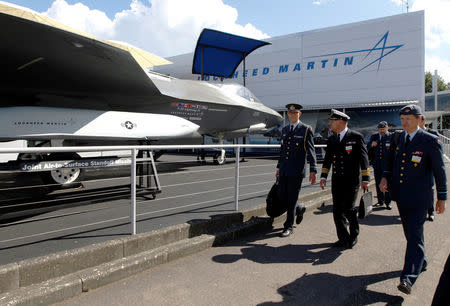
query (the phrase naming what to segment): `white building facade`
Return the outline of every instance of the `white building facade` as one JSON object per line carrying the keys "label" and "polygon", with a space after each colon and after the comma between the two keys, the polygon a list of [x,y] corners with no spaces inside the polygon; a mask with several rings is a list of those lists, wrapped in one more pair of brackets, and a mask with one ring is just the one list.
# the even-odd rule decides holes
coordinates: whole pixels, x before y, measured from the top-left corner
{"label": "white building facade", "polygon": [[[343,25],[287,35],[268,39],[271,44],[258,49],[246,57],[245,72],[242,63],[236,70],[232,78],[222,82],[235,82],[242,84],[244,73],[247,86],[265,105],[282,112],[288,103],[300,103],[305,109],[302,120],[313,127],[316,135],[326,137],[328,112],[332,107],[343,110],[352,117],[348,125],[361,131],[366,136],[376,131],[376,124],[382,120],[388,121],[393,130],[400,127],[398,111],[403,105],[416,102],[424,108],[425,104],[424,51],[424,11],[419,11]],[[156,71],[180,78],[200,79],[199,75],[192,75],[193,53],[168,58],[175,64],[159,67]],[[204,81],[221,82],[219,77],[206,76]]]}
{"label": "white building facade", "polygon": [[[316,30],[292,34],[268,39],[272,44],[259,49],[250,54],[246,60],[246,70],[243,72],[242,64],[238,67],[230,81],[242,83],[244,72],[246,76],[246,85],[265,105],[281,111],[286,103],[300,103],[307,109],[338,107],[352,107],[384,102],[405,101],[416,101],[424,106],[424,11],[415,12]],[[174,64],[160,67],[157,71],[181,78],[199,79],[200,77],[191,73],[193,54],[186,54],[169,58]],[[206,81],[220,82],[220,78],[207,76]]]}

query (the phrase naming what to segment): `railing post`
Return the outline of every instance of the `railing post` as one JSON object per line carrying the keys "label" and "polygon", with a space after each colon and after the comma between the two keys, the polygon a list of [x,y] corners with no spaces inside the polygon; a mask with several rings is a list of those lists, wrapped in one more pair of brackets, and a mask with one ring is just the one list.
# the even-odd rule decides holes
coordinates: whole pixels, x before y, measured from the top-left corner
{"label": "railing post", "polygon": [[136,233],[136,149],[132,149],[131,152],[131,210],[130,215],[131,231],[131,235],[135,235]]}
{"label": "railing post", "polygon": [[239,170],[240,152],[240,148],[239,146],[235,148],[235,197],[234,195],[235,203],[235,210],[238,211],[239,209]]}

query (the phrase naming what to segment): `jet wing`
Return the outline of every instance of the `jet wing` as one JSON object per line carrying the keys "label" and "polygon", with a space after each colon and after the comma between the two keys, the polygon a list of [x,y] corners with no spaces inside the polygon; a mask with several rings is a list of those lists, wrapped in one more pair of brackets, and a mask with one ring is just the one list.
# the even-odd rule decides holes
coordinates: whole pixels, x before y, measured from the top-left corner
{"label": "jet wing", "polygon": [[37,105],[60,107],[71,107],[110,110],[132,109],[134,105],[158,101],[152,97],[161,96],[159,91],[128,51],[107,44],[98,40],[61,29],[7,14],[0,13],[0,49],[1,72],[0,77],[0,106]]}

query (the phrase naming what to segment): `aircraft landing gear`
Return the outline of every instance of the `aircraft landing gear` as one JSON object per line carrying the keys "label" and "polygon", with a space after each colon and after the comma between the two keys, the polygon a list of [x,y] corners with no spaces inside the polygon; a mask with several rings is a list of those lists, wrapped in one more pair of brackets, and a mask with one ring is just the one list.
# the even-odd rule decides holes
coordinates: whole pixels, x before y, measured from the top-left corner
{"label": "aircraft landing gear", "polygon": [[225,150],[223,149],[222,148],[220,153],[215,153],[213,157],[214,164],[218,165],[222,165],[225,164],[226,161]]}
{"label": "aircraft landing gear", "polygon": [[[245,158],[246,152],[246,147],[241,148],[243,149],[240,162],[246,162]],[[242,137],[242,139],[243,141],[242,142],[245,146],[246,142],[246,136]]]}
{"label": "aircraft landing gear", "polygon": [[[80,181],[85,170],[78,168],[73,168],[61,168],[48,171],[39,172],[39,175],[43,183],[47,185],[53,189],[56,187],[69,188],[73,188],[80,187],[81,185]],[[63,153],[39,154],[20,153],[16,161],[23,162],[37,161],[35,162],[47,161],[77,160],[81,158],[77,153],[65,152]]]}
{"label": "aircraft landing gear", "polygon": [[[46,184],[54,185],[55,183],[58,187],[65,188],[75,188],[83,186],[80,182],[85,169],[75,168],[61,168],[49,171],[40,172],[41,180]],[[48,155],[44,155],[41,160],[48,161],[54,161],[75,160],[79,160],[80,156],[76,153],[72,152],[66,152],[62,153],[52,153]]]}
{"label": "aircraft landing gear", "polygon": [[197,162],[202,163],[206,163],[206,154],[205,149],[197,149]]}
{"label": "aircraft landing gear", "polygon": [[[197,162],[202,163],[202,164],[206,163],[206,158],[205,160],[206,154],[206,153],[205,149],[201,148],[203,149],[197,149]],[[206,144],[205,143],[205,135],[203,135],[202,138],[202,145]]]}
{"label": "aircraft landing gear", "polygon": [[154,161],[157,161],[159,157],[160,158],[163,154],[167,153],[167,150],[158,150],[160,151],[155,151],[154,154]]}

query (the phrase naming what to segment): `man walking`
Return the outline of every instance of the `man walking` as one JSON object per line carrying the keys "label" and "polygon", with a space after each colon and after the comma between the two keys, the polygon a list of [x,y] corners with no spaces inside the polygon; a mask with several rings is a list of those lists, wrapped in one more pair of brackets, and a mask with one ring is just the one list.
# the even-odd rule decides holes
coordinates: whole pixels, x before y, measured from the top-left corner
{"label": "man walking", "polygon": [[388,125],[386,121],[379,122],[377,127],[379,132],[372,135],[371,136],[367,145],[368,154],[370,163],[374,169],[374,173],[376,184],[376,189],[378,202],[378,206],[382,206],[385,204],[387,209],[390,210],[392,209],[390,196],[389,193],[383,193],[379,188],[379,184],[382,178],[384,158],[389,150],[391,141],[391,134],[388,130]]}
{"label": "man walking", "polygon": [[[369,175],[370,171],[366,146],[363,137],[360,133],[348,129],[347,124],[350,117],[342,112],[332,109],[329,119],[329,128],[337,134],[328,139],[326,153],[323,164],[320,183],[322,190],[326,185],[326,180],[332,165],[333,167],[332,182],[333,212],[333,216],[338,238],[338,241],[334,243],[333,247],[339,247],[352,248],[357,242],[357,237],[359,233],[359,228],[355,203],[360,183],[360,176],[362,172],[361,189],[368,190]],[[346,218],[349,223],[350,232],[348,232],[345,223]]]}
{"label": "man walking", "polygon": [[447,189],[445,168],[441,144],[439,138],[426,132],[419,128],[422,113],[420,107],[413,105],[407,105],[400,110],[402,126],[404,130],[401,134],[397,143],[392,146],[387,157],[380,186],[381,191],[385,192],[390,191],[393,200],[397,202],[405,236],[407,241],[406,251],[403,269],[400,278],[400,282],[397,287],[402,293],[410,294],[413,286],[420,273],[426,270],[427,266],[424,243],[424,224],[428,210],[433,200],[433,179],[436,183],[437,195],[436,210],[438,214],[444,212],[447,198]]}
{"label": "man walking", "polygon": [[279,198],[287,203],[287,215],[283,231],[280,237],[287,237],[291,235],[293,231],[294,216],[297,225],[301,223],[306,207],[297,203],[302,181],[305,176],[305,166],[307,158],[310,165],[310,172],[309,179],[311,184],[315,184],[317,171],[316,166],[316,158],[313,139],[313,135],[311,127],[304,124],[299,120],[301,113],[302,106],[298,104],[289,104],[285,106],[287,107],[290,124],[286,126],[282,129],[282,137],[280,153],[280,157],[278,162],[276,175],[279,179]]}

